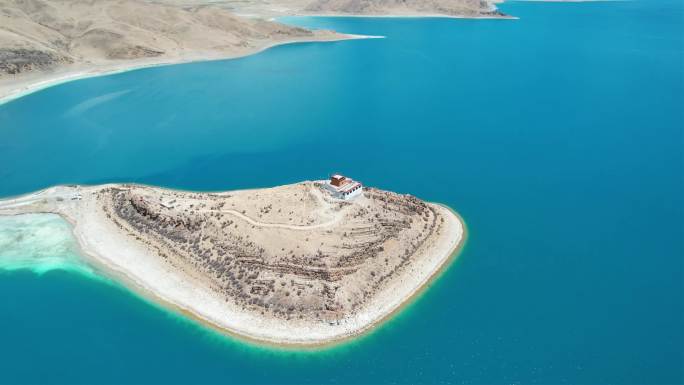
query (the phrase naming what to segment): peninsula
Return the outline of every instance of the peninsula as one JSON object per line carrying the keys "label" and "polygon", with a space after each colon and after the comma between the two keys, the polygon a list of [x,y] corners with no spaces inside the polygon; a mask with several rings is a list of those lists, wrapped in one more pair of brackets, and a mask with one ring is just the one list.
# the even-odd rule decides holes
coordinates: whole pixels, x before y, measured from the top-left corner
{"label": "peninsula", "polygon": [[442,205],[424,202],[415,197],[367,187],[340,176],[329,180],[309,181],[272,188],[212,193],[188,192],[132,184],[113,184],[97,186],[58,186],[32,194],[0,201],[0,215],[19,215],[29,213],[58,213],[72,224],[75,236],[89,262],[103,273],[120,280],[142,294],[195,317],[223,331],[257,341],[289,345],[317,345],[341,340],[360,334],[382,321],[420,290],[447,263],[464,241],[464,224],[454,212]]}

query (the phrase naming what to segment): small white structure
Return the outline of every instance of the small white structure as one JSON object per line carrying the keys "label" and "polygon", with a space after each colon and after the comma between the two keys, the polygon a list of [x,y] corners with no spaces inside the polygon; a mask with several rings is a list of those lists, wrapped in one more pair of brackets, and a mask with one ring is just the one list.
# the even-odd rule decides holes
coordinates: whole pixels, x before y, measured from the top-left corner
{"label": "small white structure", "polygon": [[339,174],[335,174],[330,177],[330,180],[324,183],[324,187],[331,192],[334,197],[339,199],[348,200],[354,198],[362,193],[362,184],[358,182]]}

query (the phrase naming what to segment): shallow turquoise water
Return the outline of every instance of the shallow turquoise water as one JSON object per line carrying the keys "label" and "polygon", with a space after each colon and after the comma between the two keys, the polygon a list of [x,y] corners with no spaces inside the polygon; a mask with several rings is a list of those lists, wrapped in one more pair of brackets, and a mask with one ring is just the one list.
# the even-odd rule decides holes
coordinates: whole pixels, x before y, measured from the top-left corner
{"label": "shallow turquoise water", "polygon": [[94,270],[88,266],[80,255],[77,243],[71,232],[70,224],[55,214],[29,214],[16,216],[0,216],[0,271],[13,271],[27,269],[39,274],[43,274],[56,269],[81,273],[92,278],[98,277]]}
{"label": "shallow turquoise water", "polygon": [[[360,341],[323,352],[285,352],[256,347],[224,338],[151,305],[111,283],[94,280],[83,270],[0,270],[0,383],[555,383],[684,383],[684,268],[684,148],[683,9],[679,1],[636,1],[572,4],[508,3],[503,8],[521,20],[492,20],[292,18],[288,22],[365,34],[386,35],[388,39],[284,46],[244,59],[147,69],[64,84],[0,106],[0,196],[19,194],[55,184],[129,181],[200,190],[269,186],[325,176],[332,171],[345,172],[369,184],[449,204],[465,217],[472,235],[461,257],[423,297],[394,320]],[[46,242],[12,243],[0,252],[0,258],[25,248],[24,263],[32,257],[49,255],[73,263],[68,236],[60,242],[45,235]],[[26,237],[37,234],[28,223]]]}

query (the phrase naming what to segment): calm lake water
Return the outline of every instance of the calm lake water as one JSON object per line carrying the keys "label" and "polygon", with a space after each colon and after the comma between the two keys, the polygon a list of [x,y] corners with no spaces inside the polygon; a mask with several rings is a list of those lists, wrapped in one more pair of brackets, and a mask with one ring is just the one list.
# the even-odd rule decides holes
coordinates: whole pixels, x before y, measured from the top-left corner
{"label": "calm lake water", "polygon": [[385,35],[386,39],[281,46],[243,59],[154,68],[67,83],[0,105],[0,196],[15,195],[62,183],[136,182],[196,190],[218,190],[270,186],[323,177],[337,170],[372,185],[448,204],[462,214],[471,232],[469,242],[457,262],[412,306],[375,332],[352,343],[319,352],[284,351],[260,347],[222,336],[146,302],[80,264],[77,249],[62,221],[42,215],[19,222],[0,222],[0,383],[276,383],[280,384],[415,383],[684,383],[684,158],[683,6],[679,0],[569,4],[509,3],[501,7],[521,20],[293,18],[287,22],[360,34]]}

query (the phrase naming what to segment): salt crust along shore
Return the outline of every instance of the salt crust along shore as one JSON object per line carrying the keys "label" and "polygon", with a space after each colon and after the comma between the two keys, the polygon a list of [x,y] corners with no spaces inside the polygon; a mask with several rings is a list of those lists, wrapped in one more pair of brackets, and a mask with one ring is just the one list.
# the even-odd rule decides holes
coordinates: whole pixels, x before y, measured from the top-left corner
{"label": "salt crust along shore", "polygon": [[206,288],[196,276],[172,268],[144,245],[124,233],[96,207],[97,202],[92,193],[103,186],[77,188],[58,186],[31,194],[11,199],[0,201],[0,215],[17,215],[25,213],[48,212],[59,214],[72,224],[74,234],[81,248],[95,267],[102,270],[104,274],[117,278],[144,296],[166,305],[174,307],[221,331],[257,342],[289,346],[313,346],[338,342],[363,333],[384,320],[398,309],[430,282],[463,244],[465,237],[465,227],[458,215],[445,206],[429,203],[445,220],[442,235],[434,242],[418,250],[416,261],[406,270],[392,280],[379,292],[373,296],[370,303],[360,312],[342,320],[337,324],[302,322],[285,322],[278,318],[260,317],[243,311]]}

